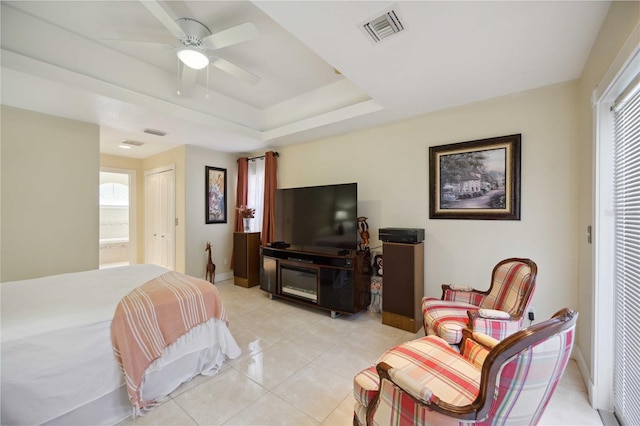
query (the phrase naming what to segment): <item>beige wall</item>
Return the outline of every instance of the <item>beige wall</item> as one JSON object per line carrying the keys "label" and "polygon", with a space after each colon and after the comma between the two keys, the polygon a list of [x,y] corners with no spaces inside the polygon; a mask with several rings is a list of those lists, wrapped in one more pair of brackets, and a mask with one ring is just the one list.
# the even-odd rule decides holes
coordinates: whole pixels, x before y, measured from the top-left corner
{"label": "beige wall", "polygon": [[[232,255],[233,245],[235,203],[237,176],[237,155],[219,152],[192,146],[186,146],[186,162],[188,166],[186,174],[186,203],[188,207],[186,214],[186,273],[193,276],[204,278],[207,258],[204,250],[207,242],[211,242],[212,252],[212,260],[216,266],[216,281],[233,277],[230,267],[230,260]],[[210,166],[227,169],[227,198],[226,202],[227,216],[227,223],[205,224],[205,166]]]}
{"label": "beige wall", "polygon": [[576,214],[579,231],[578,248],[578,280],[579,284],[578,307],[580,314],[577,331],[577,341],[593,380],[594,371],[592,347],[594,344],[592,330],[594,319],[594,246],[586,241],[585,234],[587,226],[594,224],[595,211],[594,198],[595,189],[594,158],[595,141],[593,132],[594,126],[591,104],[592,94],[613,62],[616,56],[634,29],[640,22],[640,2],[613,2],[597,38],[579,81],[579,138],[578,189],[579,199],[578,210]]}
{"label": "beige wall", "polygon": [[[533,301],[539,320],[549,317],[561,307],[577,308],[577,268],[576,243],[578,235],[575,219],[577,208],[577,82],[572,82],[512,95],[430,114],[396,124],[299,145],[279,148],[279,187],[288,187],[350,182],[358,182],[359,214],[368,217],[373,248],[381,244],[377,238],[379,227],[417,227],[426,229],[425,266],[425,296],[440,297],[440,284],[450,282],[488,288],[492,267],[502,259],[510,257],[530,257],[539,266],[538,285]],[[521,198],[522,212],[521,221],[428,220],[428,147],[510,134],[522,133],[522,181]]]}
{"label": "beige wall", "polygon": [[2,267],[0,281],[7,281],[32,278],[48,275],[94,269],[98,267],[98,242],[99,128],[95,125],[18,109],[2,105],[1,114],[1,162],[1,223],[2,245],[0,251]]}

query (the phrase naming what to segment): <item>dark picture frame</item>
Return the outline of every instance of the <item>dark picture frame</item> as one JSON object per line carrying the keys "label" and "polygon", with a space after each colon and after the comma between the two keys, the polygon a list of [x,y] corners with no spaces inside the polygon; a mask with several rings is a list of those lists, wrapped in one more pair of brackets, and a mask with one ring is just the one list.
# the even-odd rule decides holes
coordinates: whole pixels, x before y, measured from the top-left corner
{"label": "dark picture frame", "polygon": [[205,212],[206,224],[221,223],[227,223],[227,170],[222,168],[213,167],[209,166],[205,166]]}
{"label": "dark picture frame", "polygon": [[520,220],[521,180],[521,134],[510,135],[465,142],[429,147],[429,219]]}

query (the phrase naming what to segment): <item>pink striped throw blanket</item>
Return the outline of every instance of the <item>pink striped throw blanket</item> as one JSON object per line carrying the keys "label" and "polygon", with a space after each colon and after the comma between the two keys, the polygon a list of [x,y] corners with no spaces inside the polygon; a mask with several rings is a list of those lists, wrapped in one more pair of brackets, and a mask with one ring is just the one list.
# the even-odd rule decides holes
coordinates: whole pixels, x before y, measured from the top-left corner
{"label": "pink striped throw blanket", "polygon": [[164,349],[192,328],[213,318],[227,321],[225,310],[217,288],[209,282],[172,271],[164,274],[134,289],[118,303],[111,326],[111,336],[114,353],[123,373],[129,397],[136,413],[155,401],[141,401],[140,389],[145,371],[153,361],[162,355]]}

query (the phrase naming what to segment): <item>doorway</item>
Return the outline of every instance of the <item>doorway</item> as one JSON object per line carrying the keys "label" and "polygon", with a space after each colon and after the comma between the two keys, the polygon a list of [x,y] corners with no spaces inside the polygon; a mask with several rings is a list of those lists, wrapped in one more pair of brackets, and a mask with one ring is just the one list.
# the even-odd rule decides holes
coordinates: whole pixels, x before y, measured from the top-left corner
{"label": "doorway", "polygon": [[100,173],[99,202],[99,267],[103,268],[127,265],[137,263],[136,226],[135,170],[129,170],[101,168]]}
{"label": "doorway", "polygon": [[638,167],[640,99],[640,76],[637,65],[640,59],[639,28],[636,28],[593,93],[596,147],[595,154],[595,226],[593,310],[592,331],[593,389],[591,393],[592,406],[607,412],[613,412],[621,424],[637,424],[640,420],[640,401],[637,390],[640,379],[637,373],[640,363],[635,339],[639,330],[636,314],[639,305],[638,301],[640,253],[638,249],[638,194],[640,190]]}

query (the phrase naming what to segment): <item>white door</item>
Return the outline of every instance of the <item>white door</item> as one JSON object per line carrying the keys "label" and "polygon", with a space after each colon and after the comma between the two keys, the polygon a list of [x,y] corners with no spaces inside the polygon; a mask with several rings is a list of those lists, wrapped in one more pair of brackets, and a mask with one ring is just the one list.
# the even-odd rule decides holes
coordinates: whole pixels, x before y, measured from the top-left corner
{"label": "white door", "polygon": [[146,233],[145,237],[146,243],[145,257],[147,263],[159,265],[172,270],[175,268],[175,229],[176,225],[175,210],[175,175],[173,167],[151,170],[146,173],[145,190],[146,205],[145,212]]}

